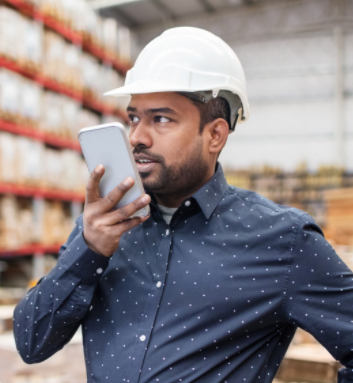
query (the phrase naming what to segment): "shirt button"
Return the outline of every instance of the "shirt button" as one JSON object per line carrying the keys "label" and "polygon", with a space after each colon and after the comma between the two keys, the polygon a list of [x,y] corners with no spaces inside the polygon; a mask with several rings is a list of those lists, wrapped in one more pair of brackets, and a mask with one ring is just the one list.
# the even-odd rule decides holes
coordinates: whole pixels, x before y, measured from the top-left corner
{"label": "shirt button", "polygon": [[146,336],[145,335],[141,335],[140,338],[141,341],[145,341],[146,340]]}
{"label": "shirt button", "polygon": [[185,203],[185,207],[186,205],[187,207],[191,205],[191,203],[188,199]]}
{"label": "shirt button", "polygon": [[160,288],[162,284],[161,281],[159,281],[156,283],[156,287],[159,288]]}
{"label": "shirt button", "polygon": [[97,274],[101,274],[103,271],[103,269],[101,268],[99,268],[96,270]]}
{"label": "shirt button", "polygon": [[169,234],[169,229],[167,229],[166,232],[166,236],[170,235]]}

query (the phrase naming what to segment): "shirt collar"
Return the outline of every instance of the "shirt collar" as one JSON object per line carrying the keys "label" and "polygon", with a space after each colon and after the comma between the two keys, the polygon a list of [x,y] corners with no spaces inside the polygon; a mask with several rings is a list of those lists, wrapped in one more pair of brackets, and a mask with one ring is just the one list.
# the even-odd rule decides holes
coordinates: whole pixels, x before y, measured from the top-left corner
{"label": "shirt collar", "polygon": [[[193,199],[197,202],[206,218],[209,219],[215,209],[223,197],[227,189],[227,183],[221,164],[217,161],[215,172],[211,179],[203,186],[189,198],[187,200]],[[153,193],[147,192],[151,197],[151,205],[159,212],[158,206]],[[185,204],[186,200],[181,204]],[[162,217],[159,218],[163,219]]]}
{"label": "shirt collar", "polygon": [[213,212],[220,202],[224,195],[227,189],[227,182],[221,165],[218,161],[216,165],[216,170],[212,178],[202,187],[196,192],[191,196],[196,200],[200,207],[206,218],[209,219]]}

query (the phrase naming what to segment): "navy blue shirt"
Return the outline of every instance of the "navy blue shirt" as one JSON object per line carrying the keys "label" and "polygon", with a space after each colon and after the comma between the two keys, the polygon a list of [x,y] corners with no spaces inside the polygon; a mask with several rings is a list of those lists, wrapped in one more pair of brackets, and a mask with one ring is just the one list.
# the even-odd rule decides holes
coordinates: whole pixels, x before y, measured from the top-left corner
{"label": "navy blue shirt", "polygon": [[87,247],[82,236],[82,215],[67,242],[61,249],[57,265],[27,295],[17,306],[14,315],[14,329],[17,347],[24,361],[30,364],[43,361],[62,348],[82,324],[84,349],[88,382],[164,383],[189,382],[215,383],[219,382],[268,383],[272,381],[298,326],[308,331],[338,360],[347,367],[339,371],[339,383],[353,382],[353,274],[324,239],[322,232],[309,215],[297,209],[278,205],[255,193],[228,185],[219,163],[213,178],[177,209],[169,225],[164,221],[155,202],[151,202],[151,218],[122,236],[118,249],[110,259],[97,254]]}

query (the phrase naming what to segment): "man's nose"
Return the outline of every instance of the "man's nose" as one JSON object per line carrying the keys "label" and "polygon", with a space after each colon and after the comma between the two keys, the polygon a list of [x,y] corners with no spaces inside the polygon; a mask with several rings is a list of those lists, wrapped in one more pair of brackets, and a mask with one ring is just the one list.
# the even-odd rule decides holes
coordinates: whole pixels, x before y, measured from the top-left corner
{"label": "man's nose", "polygon": [[141,146],[142,145],[146,147],[151,147],[152,145],[152,138],[149,129],[141,120],[137,127],[131,128],[129,138],[130,145],[133,147]]}

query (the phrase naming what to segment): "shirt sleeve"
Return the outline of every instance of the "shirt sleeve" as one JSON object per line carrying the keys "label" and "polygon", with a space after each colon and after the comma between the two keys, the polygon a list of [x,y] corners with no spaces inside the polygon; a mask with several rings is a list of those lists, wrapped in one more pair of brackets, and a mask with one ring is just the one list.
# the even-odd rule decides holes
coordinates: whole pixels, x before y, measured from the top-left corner
{"label": "shirt sleeve", "polygon": [[64,347],[74,335],[87,311],[93,296],[95,288],[104,271],[108,267],[109,259],[90,250],[84,241],[82,233],[83,226],[81,215],[76,222],[76,226],[70,235],[67,242],[61,248],[59,252],[59,258],[56,266],[32,288],[16,307],[14,313],[14,332],[17,349],[25,363],[35,363],[43,361]]}
{"label": "shirt sleeve", "polygon": [[300,219],[295,239],[290,249],[292,257],[288,270],[285,305],[285,311],[289,322],[311,333],[330,353],[336,359],[345,367],[340,369],[338,375],[338,383],[353,383],[353,273],[336,253],[332,247],[325,239],[321,230],[310,216],[305,214]]}

